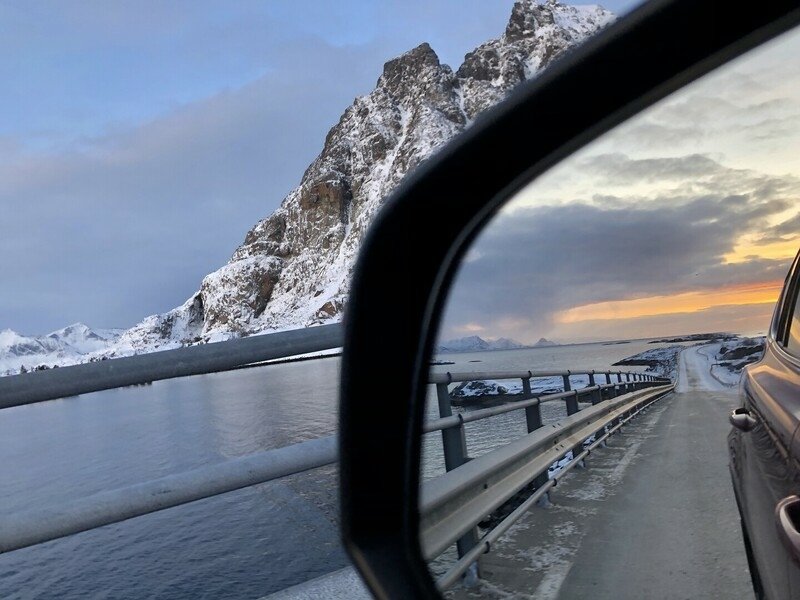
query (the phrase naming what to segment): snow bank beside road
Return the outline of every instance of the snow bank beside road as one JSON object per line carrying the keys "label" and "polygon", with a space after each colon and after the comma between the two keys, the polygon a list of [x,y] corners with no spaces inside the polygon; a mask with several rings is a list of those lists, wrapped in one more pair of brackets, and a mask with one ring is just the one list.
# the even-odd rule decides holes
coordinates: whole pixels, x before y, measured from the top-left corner
{"label": "snow bank beside road", "polygon": [[681,355],[680,374],[676,391],[685,392],[694,389],[717,391],[729,390],[738,384],[743,367],[760,359],[763,354],[765,341],[763,337],[757,338],[738,337],[720,342],[710,343],[687,348]]}
{"label": "snow bank beside road", "polygon": [[740,337],[722,342],[707,344],[698,348],[698,353],[707,363],[706,368],[717,381],[727,387],[733,387],[738,385],[742,369],[749,364],[756,362],[762,357],[765,347],[765,338],[761,337],[757,338]]}
{"label": "snow bank beside road", "polygon": [[731,388],[712,375],[711,370],[713,358],[713,344],[696,346],[685,349],[681,354],[681,367],[679,381],[675,391],[682,392],[687,392],[691,390],[720,391],[728,390]]}

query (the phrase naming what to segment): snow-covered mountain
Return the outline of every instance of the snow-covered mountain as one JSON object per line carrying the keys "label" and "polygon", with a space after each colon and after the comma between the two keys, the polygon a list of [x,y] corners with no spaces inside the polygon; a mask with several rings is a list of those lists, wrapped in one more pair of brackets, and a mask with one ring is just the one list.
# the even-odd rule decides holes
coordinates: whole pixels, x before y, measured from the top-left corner
{"label": "snow-covered mountain", "polygon": [[43,365],[48,367],[69,365],[84,362],[109,350],[116,342],[123,330],[93,330],[80,322],[43,336],[25,336],[9,329],[0,331],[0,375],[4,375],[18,373],[22,370],[33,370]]}
{"label": "snow-covered mountain", "polygon": [[205,277],[198,291],[183,305],[163,315],[151,316],[122,336],[122,345],[137,349],[197,339],[210,340],[267,330],[311,325],[340,319],[348,293],[351,272],[363,234],[383,201],[406,174],[470,124],[477,114],[502,100],[510,90],[548,65],[555,57],[613,20],[612,14],[597,6],[568,6],[551,0],[545,3],[524,0],[515,4],[504,34],[469,52],[457,72],[442,63],[426,42],[386,64],[373,92],[355,100],[328,134],[322,152],[304,173],[300,185],[285,198],[279,209],[251,229],[227,265]]}
{"label": "snow-covered mountain", "polygon": [[438,352],[443,353],[484,351],[489,350],[502,350],[524,348],[529,347],[514,340],[506,338],[490,339],[484,339],[476,335],[440,342],[437,348]]}
{"label": "snow-covered mountain", "polygon": [[341,319],[357,252],[366,230],[380,206],[405,175],[469,125],[479,113],[501,101],[515,86],[539,73],[556,57],[609,23],[614,15],[599,6],[570,6],[554,1],[521,0],[514,5],[504,33],[468,53],[457,71],[442,63],[427,42],[386,63],[373,91],[355,100],[327,135],[323,149],[303,175],[299,185],[283,201],[277,210],[252,228],[227,264],[204,278],[197,291],[184,304],[164,314],[152,315],[122,334],[106,354],[111,357],[179,346],[188,343],[218,340],[266,331],[308,326]]}
{"label": "snow-covered mountain", "polygon": [[557,346],[560,345],[556,342],[549,340],[545,338],[541,338],[532,346],[535,347],[550,347]]}

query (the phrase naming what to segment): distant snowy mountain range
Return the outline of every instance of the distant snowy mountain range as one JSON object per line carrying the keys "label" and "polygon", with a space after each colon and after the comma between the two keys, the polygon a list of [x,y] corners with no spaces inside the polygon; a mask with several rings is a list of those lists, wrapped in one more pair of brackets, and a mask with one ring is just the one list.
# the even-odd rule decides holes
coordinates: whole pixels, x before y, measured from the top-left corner
{"label": "distant snowy mountain range", "polygon": [[[178,347],[190,343],[209,342],[274,330],[302,327],[341,320],[349,290],[349,282],[359,247],[372,218],[405,175],[472,123],[477,115],[501,101],[514,87],[538,74],[562,53],[589,37],[615,19],[610,12],[598,6],[571,6],[554,1],[521,0],[513,6],[511,17],[502,35],[470,51],[457,71],[442,63],[427,42],[386,63],[373,91],[355,100],[328,134],[322,150],[277,210],[252,228],[227,264],[204,278],[197,291],[184,304],[164,314],[152,315],[113,339],[98,331],[86,333],[86,342],[75,339],[76,346],[62,340],[48,352],[49,336],[27,337],[10,332],[3,333],[10,341],[0,346],[0,373],[3,365],[64,364],[72,360],[80,362],[99,356],[113,357]],[[92,333],[107,346],[88,351],[93,340]],[[23,346],[32,352],[24,355]]]}
{"label": "distant snowy mountain range", "polygon": [[527,345],[508,338],[486,339],[474,335],[442,342],[437,346],[437,351],[441,353],[471,352],[493,350],[502,350],[541,347],[558,346],[558,344],[542,337],[536,344],[531,345]]}
{"label": "distant snowy mountain range", "polygon": [[32,370],[42,366],[50,367],[71,365],[89,361],[94,357],[99,358],[115,344],[124,330],[118,329],[93,330],[82,323],[77,323],[43,336],[25,336],[8,329],[0,331],[0,375],[18,373],[22,370]]}
{"label": "distant snowy mountain range", "polygon": [[468,352],[494,350],[499,350],[525,348],[526,346],[514,340],[506,338],[491,339],[487,340],[476,335],[441,342],[437,348],[438,352],[446,353],[451,352]]}

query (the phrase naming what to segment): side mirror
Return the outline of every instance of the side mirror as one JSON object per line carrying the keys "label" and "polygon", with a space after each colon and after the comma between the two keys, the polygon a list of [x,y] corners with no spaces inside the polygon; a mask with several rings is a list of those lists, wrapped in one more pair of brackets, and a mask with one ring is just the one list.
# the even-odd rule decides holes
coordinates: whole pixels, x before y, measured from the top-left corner
{"label": "side mirror", "polygon": [[748,410],[744,408],[735,409],[730,415],[729,421],[732,426],[744,432],[749,432],[756,426],[756,420],[753,418]]}
{"label": "side mirror", "polygon": [[[616,125],[721,64],[790,28],[800,20],[800,12],[795,1],[771,1],[752,11],[745,2],[726,3],[692,0],[667,0],[647,3],[544,72],[497,108],[477,120],[467,132],[407,179],[375,220],[361,249],[347,312],[345,349],[342,363],[340,433],[342,527],[345,544],[354,563],[376,598],[435,598],[441,595],[427,564],[432,550],[469,534],[458,527],[447,527],[430,512],[423,516],[419,506],[444,506],[448,492],[478,481],[468,473],[438,494],[420,495],[420,445],[431,361],[447,296],[462,257],[485,224],[512,195],[566,157]],[[606,431],[647,404],[619,405],[610,402],[594,407]],[[573,432],[556,442],[572,445],[586,427],[599,429],[599,419],[584,424],[574,412]],[[597,381],[584,393],[610,399],[612,382]],[[450,461],[459,462],[460,439],[449,443]],[[494,510],[490,503],[477,502],[459,512]],[[523,387],[535,374],[516,373],[525,394],[534,395]],[[463,556],[486,549],[465,542]],[[564,390],[565,398],[581,399],[577,391]],[[441,431],[456,430],[440,422]],[[475,498],[486,496],[476,487]],[[513,464],[510,454],[504,466]]]}

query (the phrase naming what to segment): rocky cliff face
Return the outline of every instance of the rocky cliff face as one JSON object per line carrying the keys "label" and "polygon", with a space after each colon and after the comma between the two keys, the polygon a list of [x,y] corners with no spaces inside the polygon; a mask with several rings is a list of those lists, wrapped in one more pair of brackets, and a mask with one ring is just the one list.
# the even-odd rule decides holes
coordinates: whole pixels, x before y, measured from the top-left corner
{"label": "rocky cliff face", "polygon": [[612,21],[612,14],[597,6],[573,7],[550,1],[523,0],[515,4],[504,34],[469,53],[457,71],[441,63],[434,51],[426,42],[386,64],[373,92],[355,100],[328,134],[322,152],[305,172],[298,187],[291,192],[273,214],[256,224],[225,266],[204,278],[198,292],[183,305],[163,315],[149,317],[121,337],[119,353],[202,340],[212,340],[275,329],[312,325],[341,318],[347,297],[350,277],[359,245],[373,216],[401,178],[465,128],[481,112],[503,99],[509,91],[547,66],[555,57]]}

